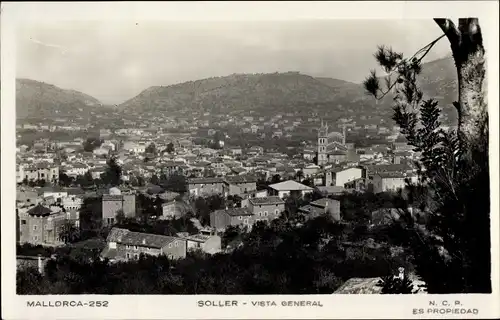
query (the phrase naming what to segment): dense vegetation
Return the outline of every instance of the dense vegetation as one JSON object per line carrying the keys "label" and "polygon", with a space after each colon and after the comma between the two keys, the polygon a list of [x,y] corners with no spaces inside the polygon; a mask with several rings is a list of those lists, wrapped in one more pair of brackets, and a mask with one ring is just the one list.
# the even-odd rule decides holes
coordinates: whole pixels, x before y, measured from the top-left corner
{"label": "dense vegetation", "polygon": [[[373,277],[387,275],[402,266],[411,269],[406,257],[402,254],[392,251],[386,239],[368,240],[376,234],[385,234],[386,230],[377,230],[372,233],[368,232],[361,238],[355,234],[353,225],[335,223],[328,217],[324,216],[305,222],[297,216],[278,219],[268,226],[260,222],[248,233],[236,231],[240,236],[242,245],[230,252],[209,256],[201,253],[189,254],[187,258],[179,261],[170,261],[164,257],[145,257],[133,262],[112,264],[95,258],[92,252],[77,257],[69,254],[62,254],[47,263],[45,275],[41,276],[32,269],[20,270],[17,275],[17,289],[19,294],[89,294],[93,293],[112,294],[294,294],[331,293],[350,277]],[[355,238],[357,245],[351,244]]]}

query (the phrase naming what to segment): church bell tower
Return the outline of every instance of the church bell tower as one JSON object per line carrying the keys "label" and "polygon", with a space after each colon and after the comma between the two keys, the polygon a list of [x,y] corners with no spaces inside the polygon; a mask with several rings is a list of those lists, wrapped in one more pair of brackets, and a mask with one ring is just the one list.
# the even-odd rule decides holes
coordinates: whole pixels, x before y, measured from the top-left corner
{"label": "church bell tower", "polygon": [[328,163],[328,158],[326,148],[328,144],[328,128],[327,124],[324,124],[322,119],[321,124],[321,126],[318,131],[318,144],[317,142],[318,148],[317,163],[320,167]]}

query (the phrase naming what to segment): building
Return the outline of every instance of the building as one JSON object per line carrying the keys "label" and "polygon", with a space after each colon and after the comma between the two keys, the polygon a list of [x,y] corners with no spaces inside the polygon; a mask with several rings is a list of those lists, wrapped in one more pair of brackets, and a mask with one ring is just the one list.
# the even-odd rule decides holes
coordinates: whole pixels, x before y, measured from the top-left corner
{"label": "building", "polygon": [[62,212],[59,207],[52,207],[50,208],[41,204],[38,204],[27,210],[18,210],[19,228],[19,243],[29,243],[35,245],[51,245],[51,246],[63,244],[59,236],[66,221],[66,213]]}
{"label": "building", "polygon": [[256,177],[250,176],[236,175],[238,176],[228,176],[224,177],[224,184],[225,188],[224,193],[227,195],[238,195],[250,193],[256,191],[257,187],[256,185],[257,179]]}
{"label": "building", "polygon": [[285,209],[285,202],[280,198],[276,196],[269,196],[271,197],[255,198],[248,199],[248,209],[253,213],[255,217],[255,221],[270,221],[274,219],[278,218]]}
{"label": "building", "polygon": [[347,147],[345,146],[346,142],[346,126],[343,127],[343,133],[334,132],[328,133],[328,125],[323,123],[322,120],[321,126],[318,130],[317,149],[317,163],[319,166],[323,166],[329,163],[338,163],[345,162],[347,158]]}
{"label": "building", "polygon": [[17,174],[17,178],[20,179],[21,177],[21,173],[23,174],[23,178],[21,182],[24,180],[31,181],[38,181],[43,180],[49,182],[57,183],[59,176],[59,166],[52,163],[44,162],[43,163],[39,163],[31,165],[23,166],[23,168],[18,168]]}
{"label": "building", "polygon": [[225,208],[227,209],[217,210],[210,213],[210,226],[218,231],[223,231],[229,226],[238,226],[247,227],[251,228],[254,222],[254,216],[252,212],[247,208]]}
{"label": "building", "polygon": [[112,188],[109,190],[109,194],[104,194],[102,197],[102,220],[104,225],[113,225],[116,221],[116,217],[121,211],[125,217],[135,217],[136,211],[136,195],[131,193],[127,194],[122,194],[120,190],[116,188]]}
{"label": "building", "polygon": [[325,186],[334,186],[345,187],[346,184],[357,179],[362,178],[363,174],[363,169],[356,167],[352,167],[350,168],[333,168],[325,171],[325,177],[325,181],[324,179]]}
{"label": "building", "polygon": [[224,186],[225,184],[223,178],[189,178],[188,181],[188,188],[190,195],[197,196],[205,196],[217,194],[224,194]]}
{"label": "building", "polygon": [[412,174],[409,174],[397,172],[380,172],[370,177],[367,186],[368,190],[378,193],[390,191],[396,191],[404,189],[406,185],[406,179],[414,180],[416,183],[416,176]]}
{"label": "building", "polygon": [[80,210],[81,207],[83,203],[83,199],[81,197],[75,196],[68,196],[62,198],[61,203],[62,205],[66,211],[76,210]]}
{"label": "building", "polygon": [[221,237],[217,235],[207,234],[200,233],[200,234],[186,236],[182,238],[186,240],[187,246],[187,251],[193,251],[200,250],[206,253],[211,254],[215,254],[221,252],[222,244]]}
{"label": "building", "polygon": [[159,219],[174,219],[179,218],[185,215],[190,212],[192,212],[192,208],[187,204],[183,201],[178,201],[174,199],[172,201],[165,203],[162,204],[162,215]]}
{"label": "building", "polygon": [[181,259],[186,257],[187,247],[186,240],[178,237],[159,235],[146,233],[134,232],[127,229],[116,228],[112,228],[107,238],[107,244],[101,253],[101,258],[106,258],[112,261],[127,261],[139,258],[141,254],[157,256],[164,255],[171,259]]}
{"label": "building", "polygon": [[287,196],[294,195],[303,196],[309,193],[313,192],[313,188],[310,187],[292,180],[289,180],[269,185],[270,190],[269,194],[273,196],[277,196],[282,199]]}
{"label": "building", "polygon": [[406,179],[409,179],[416,183],[416,176],[412,174],[409,174],[397,172],[381,172],[369,177],[367,185],[368,190],[377,193],[392,191],[396,191],[404,189],[406,185]]}
{"label": "building", "polygon": [[310,219],[315,218],[323,214],[327,214],[331,216],[334,221],[341,221],[340,212],[340,201],[328,198],[322,198],[312,202],[308,205],[299,208],[299,211],[306,215],[306,217]]}

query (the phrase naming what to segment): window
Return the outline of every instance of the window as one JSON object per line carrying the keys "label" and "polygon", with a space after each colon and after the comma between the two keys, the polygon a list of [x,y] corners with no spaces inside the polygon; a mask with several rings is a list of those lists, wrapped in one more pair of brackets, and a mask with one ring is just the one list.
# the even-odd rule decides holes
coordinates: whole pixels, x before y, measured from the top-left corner
{"label": "window", "polygon": [[172,248],[172,243],[170,243],[169,246],[169,248]]}
{"label": "window", "polygon": [[264,211],[264,216],[268,216],[268,211]]}
{"label": "window", "polygon": [[279,214],[279,210],[277,208],[275,211],[275,214]]}
{"label": "window", "polygon": [[126,245],[126,249],[130,249],[130,245]]}
{"label": "window", "polygon": [[178,247],[179,243],[178,241],[175,241],[175,246]]}
{"label": "window", "polygon": [[134,254],[134,258],[137,259],[139,258],[139,255],[138,254]]}
{"label": "window", "polygon": [[23,225],[26,225],[26,220],[21,220],[21,224]]}
{"label": "window", "polygon": [[128,252],[126,255],[127,260],[128,259],[130,259],[130,254]]}
{"label": "window", "polygon": [[37,226],[35,224],[33,227],[34,232],[35,231],[37,230]]}
{"label": "window", "polygon": [[147,247],[147,251],[151,251],[151,248],[149,247]]}
{"label": "window", "polygon": [[248,224],[248,219],[245,219],[244,222],[244,224]]}
{"label": "window", "polygon": [[134,246],[134,250],[138,250],[138,247],[136,246]]}
{"label": "window", "polygon": [[34,236],[33,239],[34,241],[38,241],[38,236]]}
{"label": "window", "polygon": [[238,219],[241,220],[244,218],[241,216],[239,216]]}

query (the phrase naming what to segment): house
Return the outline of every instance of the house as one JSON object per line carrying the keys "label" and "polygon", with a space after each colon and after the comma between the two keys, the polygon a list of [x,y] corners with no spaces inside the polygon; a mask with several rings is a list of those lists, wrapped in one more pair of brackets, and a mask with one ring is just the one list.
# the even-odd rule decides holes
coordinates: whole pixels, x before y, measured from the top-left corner
{"label": "house", "polygon": [[322,198],[314,201],[307,205],[299,208],[299,211],[305,214],[307,218],[312,219],[310,218],[315,218],[323,214],[330,214],[334,221],[340,221],[340,201],[328,198]]}
{"label": "house", "polygon": [[28,181],[38,181],[43,180],[47,182],[52,182],[57,183],[59,176],[59,166],[55,164],[47,162],[43,162],[32,165],[23,166],[22,170],[18,169],[17,175],[21,178],[21,172],[24,176],[21,181],[25,179]]}
{"label": "house", "polygon": [[183,201],[178,201],[174,199],[175,200],[165,203],[162,204],[162,215],[159,219],[172,219],[179,218],[185,215],[193,210],[188,204]]}
{"label": "house", "polygon": [[406,184],[406,179],[414,180],[412,181],[416,183],[416,176],[410,173],[410,174],[398,172],[381,172],[369,177],[367,183],[367,189],[375,193],[378,193],[390,191],[397,191],[405,188]]}
{"label": "house", "polygon": [[212,235],[200,233],[200,234],[186,236],[182,238],[185,239],[187,243],[187,251],[193,251],[200,250],[206,253],[211,254],[215,254],[221,252],[222,242],[220,236],[216,235]]}
{"label": "house", "polygon": [[310,187],[292,180],[289,180],[269,185],[270,191],[270,195],[277,196],[282,199],[287,196],[294,195],[302,196],[313,191],[313,188]]}
{"label": "house", "polygon": [[344,187],[336,186],[316,186],[315,189],[321,194],[326,197],[332,195],[341,195],[346,191],[347,191]]}
{"label": "house", "polygon": [[276,218],[278,218],[285,209],[285,202],[280,198],[276,196],[269,196],[271,197],[255,198],[248,199],[248,209],[253,213],[255,217],[255,221],[270,221]]}
{"label": "house", "polygon": [[59,245],[63,244],[59,236],[66,219],[66,214],[59,208],[50,208],[41,204],[37,204],[26,211],[22,211],[18,210],[19,226],[19,243],[29,243],[35,245]]}
{"label": "house", "polygon": [[18,188],[16,194],[16,201],[19,205],[28,204],[37,204],[41,199],[36,191],[23,188]]}
{"label": "house", "polygon": [[247,208],[227,208],[225,209],[217,210],[210,213],[210,226],[215,229],[219,231],[225,230],[229,226],[236,226],[251,227],[254,222],[254,216],[252,212]]}
{"label": "house", "polygon": [[239,195],[256,191],[257,187],[256,186],[257,178],[252,176],[235,175],[237,176],[228,176],[224,177],[224,193],[227,195]]}
{"label": "house", "polygon": [[45,187],[38,189],[38,195],[44,198],[52,197],[56,200],[60,201],[61,199],[66,197],[68,196],[68,192],[64,189],[59,187]]}
{"label": "house", "polygon": [[346,184],[354,180],[362,178],[363,174],[363,168],[352,167],[350,168],[334,168],[330,169],[325,172],[325,186],[334,186],[345,187]]}
{"label": "house", "polygon": [[224,194],[224,186],[225,184],[223,178],[189,178],[188,181],[188,189],[190,194],[196,196],[204,196],[216,194]]}
{"label": "house", "polygon": [[232,147],[231,149],[230,147],[230,152],[233,156],[242,155],[242,148],[240,147]]}
{"label": "house", "polygon": [[136,198],[135,194],[129,193],[122,194],[120,190],[116,188],[111,188],[108,194],[104,194],[102,197],[102,220],[105,225],[110,225],[114,224],[116,220],[116,216],[121,212],[123,213],[125,217],[134,217],[136,213]]}
{"label": "house", "polygon": [[321,168],[320,166],[313,164],[305,166],[302,170],[304,179],[305,178],[308,178],[316,174]]}
{"label": "house", "polygon": [[75,210],[79,210],[81,207],[83,203],[83,197],[73,196],[62,197],[61,203],[62,205],[66,211]]}
{"label": "house", "polygon": [[127,229],[116,228],[112,228],[106,240],[107,244],[101,253],[101,258],[106,258],[112,261],[128,261],[134,259],[138,259],[141,254],[157,256],[164,255],[171,259],[180,259],[185,258],[187,249],[186,240],[181,238],[169,236],[137,232],[134,232]]}

